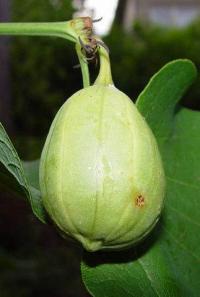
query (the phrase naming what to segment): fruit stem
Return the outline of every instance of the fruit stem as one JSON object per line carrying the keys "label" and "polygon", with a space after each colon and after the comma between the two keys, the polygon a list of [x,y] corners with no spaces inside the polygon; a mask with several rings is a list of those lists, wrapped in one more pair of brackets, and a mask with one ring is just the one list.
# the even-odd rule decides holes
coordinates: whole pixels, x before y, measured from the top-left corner
{"label": "fruit stem", "polygon": [[113,85],[113,83],[111,69],[109,54],[108,49],[102,45],[103,43],[101,40],[98,44],[98,49],[100,61],[100,69],[99,74],[94,84],[97,85]]}

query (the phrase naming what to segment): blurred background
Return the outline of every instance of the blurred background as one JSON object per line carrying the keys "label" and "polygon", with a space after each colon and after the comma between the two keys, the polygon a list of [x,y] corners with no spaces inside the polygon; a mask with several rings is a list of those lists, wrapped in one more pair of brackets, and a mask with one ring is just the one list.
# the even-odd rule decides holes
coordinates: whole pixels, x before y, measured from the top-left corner
{"label": "blurred background", "polygon": [[[167,62],[179,58],[187,58],[192,60],[199,69],[200,63],[200,0],[104,0],[99,1],[95,0],[47,0],[43,1],[31,0],[0,0],[0,22],[9,21],[21,22],[30,21],[57,21],[68,20],[73,17],[91,15],[94,19],[103,17],[102,21],[95,24],[96,34],[100,34],[110,49],[113,75],[116,86],[127,94],[134,101],[147,83],[150,77]],[[51,122],[59,108],[69,96],[82,87],[80,69],[73,69],[78,62],[73,44],[60,39],[16,37],[9,38],[0,36],[0,119],[10,136],[22,159],[27,160],[38,159]],[[1,193],[0,198],[0,297],[79,297],[89,296],[81,282],[79,265],[81,257],[81,249],[63,240],[52,228],[42,225],[34,218],[26,201],[16,197],[0,186]],[[183,105],[193,109],[200,109],[200,78],[182,100]],[[94,81],[99,68],[91,64],[91,74]]]}

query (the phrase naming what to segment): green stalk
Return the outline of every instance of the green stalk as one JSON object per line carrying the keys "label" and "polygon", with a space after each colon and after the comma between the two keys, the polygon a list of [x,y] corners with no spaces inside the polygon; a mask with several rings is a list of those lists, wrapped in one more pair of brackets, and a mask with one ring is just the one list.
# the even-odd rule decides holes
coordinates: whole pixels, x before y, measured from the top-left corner
{"label": "green stalk", "polygon": [[83,55],[80,49],[80,38],[85,45],[90,45],[92,33],[92,20],[88,17],[84,18],[78,18],[70,21],[60,22],[35,23],[0,23],[0,35],[13,35],[36,36],[43,36],[58,37],[66,39],[73,42],[77,44],[77,51],[80,62],[83,78],[84,86],[89,86],[89,74],[88,67],[87,63],[83,62]]}
{"label": "green stalk", "polygon": [[78,56],[81,69],[82,73],[83,81],[83,87],[85,88],[89,86],[90,86],[90,80],[88,64],[86,59],[83,55],[81,51],[81,46],[78,42],[76,45],[76,51]]}
{"label": "green stalk", "polygon": [[66,22],[44,23],[1,23],[0,26],[0,35],[16,35],[37,36],[48,36],[61,37],[67,39],[71,41],[76,42],[76,32],[72,29],[70,20]]}
{"label": "green stalk", "polygon": [[101,45],[99,45],[99,49],[98,49],[100,61],[100,69],[99,74],[94,84],[97,85],[113,85],[113,83],[111,69],[109,54],[107,49]]}
{"label": "green stalk", "polygon": [[15,35],[38,36],[51,36],[64,38],[69,40],[73,42],[77,42],[79,37],[85,42],[87,43],[91,33],[91,25],[90,18],[78,18],[73,20],[62,22],[58,22],[36,23],[38,22],[32,23],[0,23],[0,35]]}

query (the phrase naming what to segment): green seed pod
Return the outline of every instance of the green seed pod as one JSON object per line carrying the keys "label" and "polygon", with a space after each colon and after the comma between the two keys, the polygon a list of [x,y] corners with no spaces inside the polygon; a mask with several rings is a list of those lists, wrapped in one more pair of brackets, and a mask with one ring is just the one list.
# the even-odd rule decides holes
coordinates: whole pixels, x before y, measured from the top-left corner
{"label": "green seed pod", "polygon": [[67,235],[78,240],[89,251],[95,251],[101,249],[120,249],[128,247],[136,243],[147,235],[159,219],[163,203],[165,180],[162,164],[156,141],[149,127],[133,103],[127,96],[112,85],[97,84],[81,90],[68,99],[58,112],[51,126],[42,154],[40,168],[40,184],[43,202],[48,213],[57,226]]}

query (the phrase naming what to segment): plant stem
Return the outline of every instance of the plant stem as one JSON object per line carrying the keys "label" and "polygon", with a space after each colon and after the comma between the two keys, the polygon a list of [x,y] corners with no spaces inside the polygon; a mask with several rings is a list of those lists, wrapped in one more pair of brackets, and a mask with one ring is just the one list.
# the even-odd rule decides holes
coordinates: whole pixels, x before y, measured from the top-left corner
{"label": "plant stem", "polygon": [[83,55],[81,51],[81,47],[79,43],[77,43],[76,46],[76,50],[79,60],[81,68],[83,81],[83,86],[84,88],[90,86],[90,80],[88,64],[86,59]]}
{"label": "plant stem", "polygon": [[90,45],[91,41],[92,33],[92,22],[91,18],[87,17],[84,17],[62,22],[32,23],[0,23],[0,35],[14,35],[37,36],[41,36],[60,37],[76,43],[77,44],[76,48],[81,67],[83,78],[83,83],[84,87],[88,86],[90,85],[88,65],[85,63],[83,55],[81,51],[80,40],[86,45]]}
{"label": "plant stem", "polygon": [[107,49],[100,45],[99,44],[99,49],[100,65],[100,69],[99,74],[94,84],[97,85],[97,84],[104,85],[113,85],[113,83],[111,69],[109,54]]}
{"label": "plant stem", "polygon": [[87,39],[85,28],[85,18],[78,18],[73,20],[64,22],[58,22],[36,23],[0,23],[0,35],[15,35],[38,36],[51,36],[60,37],[66,39],[67,39],[73,42],[77,42],[80,35],[83,40]]}
{"label": "plant stem", "polygon": [[18,35],[39,36],[53,36],[65,38],[75,42],[76,40],[74,36],[73,32],[70,27],[70,22],[61,22],[59,23],[1,23],[0,26],[0,34],[3,35]]}

